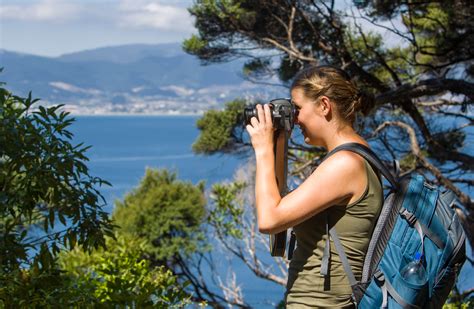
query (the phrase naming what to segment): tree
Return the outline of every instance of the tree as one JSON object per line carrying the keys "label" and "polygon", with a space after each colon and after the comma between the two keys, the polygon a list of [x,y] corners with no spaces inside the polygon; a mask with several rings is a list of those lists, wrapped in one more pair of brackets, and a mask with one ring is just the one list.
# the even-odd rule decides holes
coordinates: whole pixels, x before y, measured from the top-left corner
{"label": "tree", "polygon": [[144,177],[136,188],[126,195],[123,201],[118,201],[113,214],[114,222],[120,227],[117,231],[118,235],[135,238],[144,243],[143,252],[143,257],[147,259],[153,267],[167,267],[177,278],[178,284],[187,286],[186,291],[193,302],[206,302],[215,307],[222,307],[226,301],[224,297],[210,288],[208,280],[212,276],[203,276],[202,268],[213,269],[212,265],[207,258],[210,254],[212,240],[206,232],[205,222],[206,216],[206,200],[204,194],[204,182],[195,185],[191,183],[179,180],[176,173],[165,170],[159,170],[147,169]]}
{"label": "tree", "polygon": [[199,229],[205,214],[204,183],[195,185],[178,180],[176,174],[167,170],[157,170],[147,169],[144,177],[136,188],[126,195],[123,202],[117,201],[113,216],[114,222],[120,227],[117,234],[134,236],[145,241],[147,246],[145,251],[157,265],[171,264],[178,253],[187,256],[202,249],[203,232]]}
{"label": "tree", "polygon": [[[443,3],[434,1],[353,1],[352,5],[345,7],[337,6],[335,1],[236,1],[199,0],[189,10],[194,17],[198,33],[185,41],[183,45],[186,51],[200,58],[204,64],[227,61],[237,58],[247,58],[244,70],[248,79],[258,81],[276,79],[287,86],[297,71],[308,64],[330,64],[343,67],[365,92],[372,93],[376,99],[376,107],[370,116],[359,120],[363,124],[361,133],[376,145],[376,151],[388,160],[398,159],[402,163],[402,173],[417,171],[426,175],[434,183],[453,190],[463,205],[461,215],[468,233],[474,224],[474,207],[469,193],[474,183],[472,177],[474,159],[467,145],[471,133],[467,128],[474,124],[470,112],[474,95],[474,68],[472,64],[474,47],[473,22],[474,5],[468,1],[451,0]],[[325,153],[319,149],[309,148],[293,141],[290,149],[313,153],[312,158],[298,156],[295,151],[291,155],[298,167],[315,168]],[[235,122],[230,130],[214,127],[208,130],[227,132],[227,142],[220,146],[222,150],[248,145],[244,139],[236,139],[232,134],[242,123]],[[216,147],[208,146],[209,154],[218,151]],[[211,134],[203,130],[202,135]],[[469,235],[472,244],[474,236]]]}
{"label": "tree", "polygon": [[99,178],[91,176],[85,163],[88,159],[85,154],[88,148],[81,144],[75,145],[71,144],[72,133],[68,130],[74,119],[68,117],[68,113],[59,111],[61,106],[45,108],[40,105],[35,110],[34,105],[38,100],[32,99],[31,92],[27,99],[15,96],[1,86],[0,91],[0,242],[0,303],[7,308],[12,307],[33,305],[54,306],[66,291],[62,287],[61,274],[57,266],[57,254],[64,249],[72,249],[78,245],[87,250],[105,246],[105,235],[112,235],[113,226],[107,214],[101,208],[106,204],[97,187],[109,183]]}
{"label": "tree", "polygon": [[[472,137],[472,103],[474,96],[473,76],[474,22],[471,17],[474,12],[474,5],[469,1],[458,0],[442,1],[354,1],[344,7],[337,1],[213,0],[197,0],[189,11],[195,18],[195,27],[199,32],[183,42],[184,50],[197,57],[205,64],[230,61],[239,58],[247,59],[242,71],[248,80],[264,84],[273,83],[288,87],[296,73],[307,65],[330,64],[344,68],[363,91],[375,96],[376,102],[374,110],[364,118],[359,116],[357,124],[361,134],[369,140],[379,154],[387,161],[398,159],[401,163],[401,174],[416,171],[425,175],[432,183],[451,189],[463,204],[458,210],[470,243],[474,245],[474,205],[470,196],[474,181],[472,177],[474,162],[468,142]],[[208,154],[242,152],[251,145],[242,133],[242,123],[236,115],[236,105],[228,105],[224,110],[207,112],[200,121],[201,134],[194,146],[195,151]],[[218,215],[213,224],[221,232],[216,234],[228,244],[231,238],[244,249],[258,239],[254,231],[255,226],[242,226],[240,217],[252,204],[237,197],[246,189],[240,181],[215,191],[214,200]],[[324,149],[303,145],[293,138],[290,142],[290,172],[296,182],[301,180],[320,163],[325,154]],[[229,245],[228,250],[241,259],[253,270],[268,270],[248,261],[258,261],[256,254]],[[249,234],[243,237],[232,231],[243,227]],[[233,123],[214,121],[220,119],[234,119]],[[247,177],[244,183],[251,186],[251,178]]]}
{"label": "tree", "polygon": [[197,141],[193,145],[193,151],[196,153],[210,154],[216,152],[234,153],[239,151],[238,142],[242,140],[242,135],[243,131],[241,127],[235,126],[235,124],[242,121],[241,117],[242,111],[246,103],[244,100],[239,99],[227,103],[225,108],[226,112],[211,110],[205,113],[203,117],[197,121],[197,128],[202,131]]}
{"label": "tree", "polygon": [[261,248],[266,248],[268,245],[268,239],[258,231],[258,227],[256,223],[256,216],[254,204],[254,181],[255,165],[249,164],[242,168],[238,169],[234,177],[233,181],[228,183],[214,184],[211,189],[211,202],[209,206],[209,216],[207,221],[220,243],[225,249],[243,262],[257,277],[265,279],[281,285],[286,285],[287,268],[286,259],[281,259],[275,260],[270,263],[266,263],[263,255],[268,255],[267,251],[262,252]]}
{"label": "tree", "polygon": [[182,307],[191,303],[182,286],[178,285],[177,279],[171,272],[163,267],[152,267],[149,260],[143,258],[146,245],[143,241],[120,236],[115,239],[107,238],[107,250],[100,248],[89,254],[77,247],[73,251],[63,252],[60,256],[61,269],[67,271],[65,282],[70,291],[68,303],[77,306],[103,306],[107,307],[114,306],[137,308],[148,307],[159,308]]}

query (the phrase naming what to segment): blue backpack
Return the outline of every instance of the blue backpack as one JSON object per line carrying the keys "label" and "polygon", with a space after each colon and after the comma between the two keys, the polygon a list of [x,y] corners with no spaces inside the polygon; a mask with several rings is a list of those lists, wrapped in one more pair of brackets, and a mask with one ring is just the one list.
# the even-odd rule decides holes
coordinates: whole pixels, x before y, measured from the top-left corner
{"label": "blue backpack", "polygon": [[[329,153],[327,157],[335,152],[342,150],[352,151],[362,156],[390,182],[392,188],[386,197],[370,241],[363,267],[361,281],[356,281],[335,229],[330,229],[329,234],[339,255],[353,291],[352,296],[357,308],[441,308],[455,283],[455,279],[465,259],[465,233],[454,209],[457,201],[454,193],[448,190],[442,192],[439,188],[429,184],[422,176],[414,173],[397,180],[371,150],[363,145],[355,143],[348,143],[340,146]],[[411,283],[401,276],[401,271],[415,256],[420,257],[427,274],[427,280],[419,285]]]}

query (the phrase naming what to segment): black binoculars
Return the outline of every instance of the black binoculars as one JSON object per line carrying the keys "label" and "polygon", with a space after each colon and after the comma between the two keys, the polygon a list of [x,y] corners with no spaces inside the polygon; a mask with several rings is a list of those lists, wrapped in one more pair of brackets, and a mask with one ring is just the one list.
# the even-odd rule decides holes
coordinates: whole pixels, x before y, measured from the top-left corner
{"label": "black binoculars", "polygon": [[[293,129],[297,115],[297,110],[292,102],[288,99],[284,99],[280,98],[269,101],[269,107],[270,107],[273,125],[277,130],[282,129],[289,131]],[[244,109],[244,121],[245,125],[249,124],[252,117],[258,117],[256,106],[258,105],[252,105],[254,106],[249,106]]]}

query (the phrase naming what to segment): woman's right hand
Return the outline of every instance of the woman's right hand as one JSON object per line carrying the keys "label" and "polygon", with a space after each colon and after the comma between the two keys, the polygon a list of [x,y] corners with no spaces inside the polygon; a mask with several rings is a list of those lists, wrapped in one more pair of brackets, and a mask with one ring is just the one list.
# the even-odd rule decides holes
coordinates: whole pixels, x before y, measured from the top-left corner
{"label": "woman's right hand", "polygon": [[274,131],[269,104],[261,105],[257,104],[256,108],[258,117],[252,117],[249,124],[246,127],[247,130],[251,138],[251,142],[256,154],[269,152],[273,154],[273,139]]}

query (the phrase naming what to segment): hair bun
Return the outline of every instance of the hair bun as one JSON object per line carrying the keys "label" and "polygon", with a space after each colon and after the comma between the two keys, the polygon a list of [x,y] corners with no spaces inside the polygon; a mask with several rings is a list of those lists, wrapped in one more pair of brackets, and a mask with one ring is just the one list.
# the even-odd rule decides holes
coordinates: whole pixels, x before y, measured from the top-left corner
{"label": "hair bun", "polygon": [[375,99],[373,95],[364,91],[360,90],[359,90],[355,97],[356,97],[354,104],[354,109],[356,112],[360,112],[365,116],[367,116],[372,110],[375,106]]}

